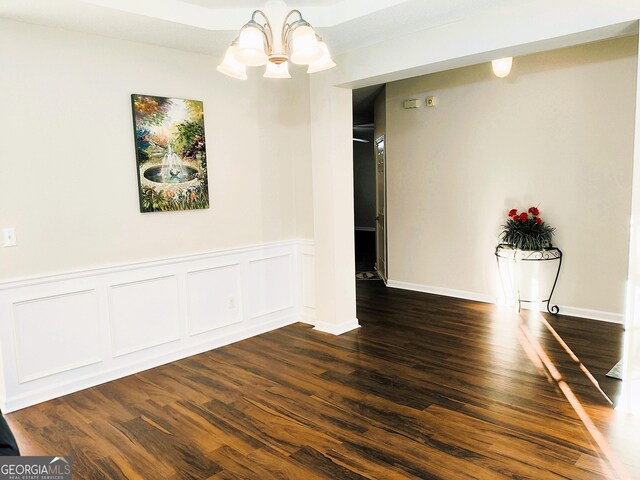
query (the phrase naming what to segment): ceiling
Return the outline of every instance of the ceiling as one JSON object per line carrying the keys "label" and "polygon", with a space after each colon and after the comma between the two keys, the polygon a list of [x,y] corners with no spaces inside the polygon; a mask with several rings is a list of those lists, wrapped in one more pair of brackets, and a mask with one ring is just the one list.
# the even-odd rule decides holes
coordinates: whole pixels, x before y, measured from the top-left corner
{"label": "ceiling", "polygon": [[[0,17],[36,24],[56,27],[127,40],[141,42],[193,52],[209,54],[221,57],[241,26],[248,21],[254,8],[270,10],[265,1],[252,0],[0,0]],[[287,8],[300,8],[304,16],[322,35],[334,54],[379,42],[383,39],[456,21],[486,10],[529,0],[292,0],[287,3]]]}
{"label": "ceiling", "polygon": [[[265,2],[263,2],[252,0],[181,0],[185,3],[189,3],[209,8],[231,8],[235,7],[252,9],[253,8],[261,8]],[[290,2],[291,4],[295,3],[295,7],[320,6],[332,5],[340,2],[341,0],[298,0],[294,2]]]}

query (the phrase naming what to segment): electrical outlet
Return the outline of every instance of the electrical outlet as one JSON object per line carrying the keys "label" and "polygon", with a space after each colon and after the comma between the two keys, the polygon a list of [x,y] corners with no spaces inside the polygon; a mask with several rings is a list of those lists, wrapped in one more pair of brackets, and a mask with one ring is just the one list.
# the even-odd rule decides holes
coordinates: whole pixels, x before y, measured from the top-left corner
{"label": "electrical outlet", "polygon": [[3,243],[4,247],[10,247],[15,246],[17,245],[16,232],[14,227],[3,228]]}
{"label": "electrical outlet", "polygon": [[436,106],[436,97],[434,96],[427,96],[425,102],[427,107],[432,107]]}

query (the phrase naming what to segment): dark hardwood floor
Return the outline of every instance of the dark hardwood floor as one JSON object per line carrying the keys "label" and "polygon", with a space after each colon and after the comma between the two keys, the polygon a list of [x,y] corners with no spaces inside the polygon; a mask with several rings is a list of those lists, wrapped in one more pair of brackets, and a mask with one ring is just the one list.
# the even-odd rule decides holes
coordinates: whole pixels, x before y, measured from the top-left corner
{"label": "dark hardwood floor", "polygon": [[585,366],[597,382],[604,393],[616,404],[621,390],[622,381],[605,376],[622,357],[624,327],[619,324],[602,322],[560,315],[555,317],[545,313],[544,317],[561,338]]}
{"label": "dark hardwood floor", "polygon": [[[581,381],[579,363],[562,357],[567,355],[536,314],[521,315],[491,305],[386,288],[381,282],[358,282],[358,316],[363,327],[338,337],[320,333],[301,323],[7,415],[24,455],[72,455],[77,479],[395,479],[577,479],[632,478],[640,469],[625,474],[608,445],[608,431],[600,438],[567,398],[569,389],[599,429],[622,422],[597,390]],[[558,361],[560,378],[555,378],[541,358]],[[630,440],[628,447],[638,451],[638,438]]]}

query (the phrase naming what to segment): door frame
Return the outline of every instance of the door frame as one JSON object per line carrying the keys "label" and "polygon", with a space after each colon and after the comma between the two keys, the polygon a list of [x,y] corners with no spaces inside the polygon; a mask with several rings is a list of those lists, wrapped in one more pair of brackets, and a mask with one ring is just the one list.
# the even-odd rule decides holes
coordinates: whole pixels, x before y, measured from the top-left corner
{"label": "door frame", "polygon": [[[376,187],[375,191],[376,199],[376,229],[375,242],[376,260],[374,266],[375,270],[386,285],[388,281],[388,234],[387,230],[388,226],[387,218],[388,214],[387,209],[387,179],[386,144],[386,135],[382,134],[374,140],[374,150],[376,166]],[[383,233],[382,237],[383,245],[379,245],[380,236],[378,230],[380,222],[379,217],[379,205],[378,184],[380,172],[378,166],[380,152],[378,147],[381,142],[383,146],[382,153],[383,170],[382,168],[382,179],[384,195],[383,214]],[[383,252],[384,262],[384,271],[381,271],[378,264],[378,260],[380,257],[379,252],[382,247]]]}

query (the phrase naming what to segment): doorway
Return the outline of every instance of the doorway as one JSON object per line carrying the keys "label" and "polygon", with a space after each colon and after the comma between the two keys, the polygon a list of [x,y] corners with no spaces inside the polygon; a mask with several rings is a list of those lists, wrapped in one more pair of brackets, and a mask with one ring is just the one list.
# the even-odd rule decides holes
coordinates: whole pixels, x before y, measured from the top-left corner
{"label": "doorway", "polygon": [[354,198],[354,234],[356,278],[362,280],[386,280],[386,226],[384,222],[386,210],[380,206],[385,204],[385,199],[379,196],[386,194],[386,188],[380,188],[381,173],[384,174],[384,136],[380,134],[375,124],[375,104],[384,88],[383,84],[353,91],[353,164]]}

